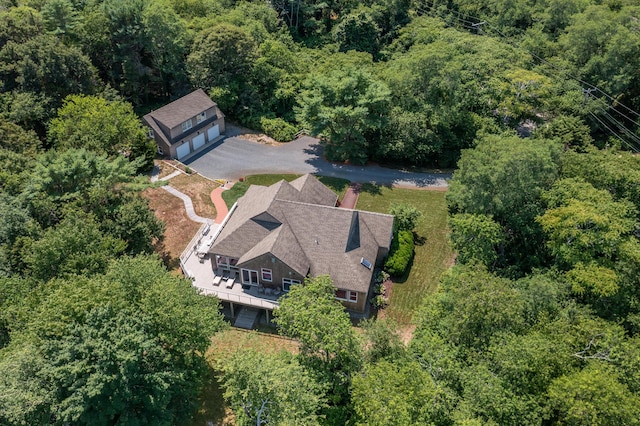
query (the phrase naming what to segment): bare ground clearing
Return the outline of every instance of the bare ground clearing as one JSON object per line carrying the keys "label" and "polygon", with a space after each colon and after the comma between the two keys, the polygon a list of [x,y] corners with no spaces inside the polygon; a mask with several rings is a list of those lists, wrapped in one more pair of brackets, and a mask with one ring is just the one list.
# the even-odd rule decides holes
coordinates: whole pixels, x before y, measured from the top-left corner
{"label": "bare ground clearing", "polygon": [[193,222],[187,217],[183,201],[160,188],[151,188],[144,191],[142,195],[148,199],[156,217],[164,222],[166,226],[164,234],[164,240],[156,246],[156,252],[164,259],[165,263],[169,269],[174,270],[179,269],[179,257],[182,252],[199,228],[200,224]]}

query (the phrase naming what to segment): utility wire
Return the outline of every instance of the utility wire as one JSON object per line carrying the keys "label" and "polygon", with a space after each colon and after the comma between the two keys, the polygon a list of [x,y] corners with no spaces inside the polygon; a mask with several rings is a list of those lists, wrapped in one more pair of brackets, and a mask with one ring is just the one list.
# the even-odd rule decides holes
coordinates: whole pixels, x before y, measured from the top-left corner
{"label": "utility wire", "polygon": [[608,126],[596,115],[592,112],[589,113],[604,127],[610,132],[614,135],[622,142],[630,148],[635,152],[640,152],[636,147],[632,145],[622,138],[614,131]]}
{"label": "utility wire", "polygon": [[[429,8],[428,12],[421,8],[414,8],[418,11],[428,16],[432,11],[435,12],[445,11],[454,16],[454,19],[464,23],[463,27],[467,29],[477,30],[489,35],[479,24],[481,23],[492,29],[501,37],[510,41],[508,37],[489,21],[485,20],[451,9],[444,5],[436,9],[435,3],[424,5]],[[640,118],[640,113],[637,112],[623,104],[603,90],[596,86],[572,74],[566,70],[556,66],[538,55],[520,46],[515,46],[525,51],[539,61],[553,68],[559,72],[572,79],[599,92],[611,101],[620,106],[635,116]],[[640,128],[640,124],[619,111],[615,110],[615,106],[611,104],[610,108],[614,108],[614,111],[632,122]],[[462,18],[462,16],[479,21],[474,23],[466,19]],[[470,24],[472,28],[467,27]]]}

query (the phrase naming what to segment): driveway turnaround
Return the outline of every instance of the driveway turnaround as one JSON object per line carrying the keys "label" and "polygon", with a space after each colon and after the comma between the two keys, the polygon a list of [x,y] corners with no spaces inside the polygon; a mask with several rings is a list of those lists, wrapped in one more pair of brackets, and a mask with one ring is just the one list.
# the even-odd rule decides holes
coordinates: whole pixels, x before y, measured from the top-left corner
{"label": "driveway turnaround", "polygon": [[212,179],[223,179],[236,180],[242,177],[255,174],[284,173],[300,174],[309,173],[320,175],[344,178],[354,182],[413,187],[446,187],[451,174],[420,173],[374,166],[359,166],[329,163],[322,158],[322,149],[318,139],[304,136],[294,141],[276,146],[268,145],[250,141],[236,137],[228,137],[214,144],[210,147],[188,159],[185,163],[203,175]]}

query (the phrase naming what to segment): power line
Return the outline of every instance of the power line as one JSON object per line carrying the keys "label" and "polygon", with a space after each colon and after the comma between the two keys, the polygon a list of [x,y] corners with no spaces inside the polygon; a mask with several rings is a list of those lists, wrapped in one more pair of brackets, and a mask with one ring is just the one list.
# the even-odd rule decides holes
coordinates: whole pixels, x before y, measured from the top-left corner
{"label": "power line", "polygon": [[[446,11],[459,21],[464,23],[462,26],[466,29],[471,29],[477,31],[483,32],[488,35],[491,35],[483,30],[483,24],[494,31],[501,37],[510,41],[509,37],[500,31],[497,26],[488,21],[451,9],[444,5],[437,8],[434,3],[424,5],[430,9],[427,11],[418,7],[414,8],[419,12],[428,15],[432,12],[437,12]],[[564,69],[560,68],[534,53],[520,46],[514,46],[523,50],[539,61],[547,65],[568,77],[598,92],[613,102],[626,110],[630,113],[640,118],[640,113],[637,112],[618,101],[617,99],[598,87],[588,82],[583,80]],[[619,111],[615,110],[615,106],[611,104],[610,108],[614,108],[614,111],[634,123],[635,125],[640,127],[640,124]],[[473,22],[463,18],[464,17],[476,20],[478,22]]]}
{"label": "power line", "polygon": [[608,126],[600,120],[600,118],[592,112],[589,113],[604,127],[610,132],[614,135],[622,142],[630,148],[635,152],[640,152],[638,149],[626,141],[622,138],[614,131]]}

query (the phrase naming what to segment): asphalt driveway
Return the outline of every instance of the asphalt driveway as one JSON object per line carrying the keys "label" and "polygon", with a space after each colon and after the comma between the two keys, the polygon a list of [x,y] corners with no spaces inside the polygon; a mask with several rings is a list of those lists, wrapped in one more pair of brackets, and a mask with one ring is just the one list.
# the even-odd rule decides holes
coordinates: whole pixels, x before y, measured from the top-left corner
{"label": "asphalt driveway", "polygon": [[254,174],[285,173],[302,174],[307,173],[344,178],[354,182],[415,187],[446,187],[451,174],[417,173],[394,169],[389,169],[377,166],[358,166],[329,163],[321,157],[322,149],[317,139],[305,136],[291,142],[277,146],[262,144],[231,136],[220,141],[185,161],[186,164],[208,178],[236,180],[245,176]]}

